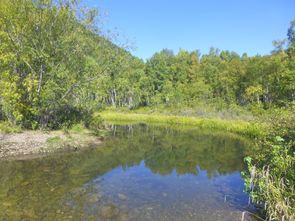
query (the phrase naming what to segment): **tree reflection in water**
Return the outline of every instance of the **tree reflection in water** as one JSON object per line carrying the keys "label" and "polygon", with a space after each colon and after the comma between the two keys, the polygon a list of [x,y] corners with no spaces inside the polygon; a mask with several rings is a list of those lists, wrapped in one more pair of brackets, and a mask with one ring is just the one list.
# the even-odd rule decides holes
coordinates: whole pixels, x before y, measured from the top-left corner
{"label": "tree reflection in water", "polygon": [[[0,220],[103,220],[107,219],[144,220],[160,219],[165,220],[176,220],[180,217],[184,220],[190,220],[195,217],[199,220],[208,220],[215,217],[221,217],[220,220],[236,220],[245,208],[247,197],[243,192],[243,183],[239,173],[243,168],[243,157],[250,151],[246,141],[235,135],[205,131],[189,128],[175,128],[160,126],[131,125],[127,126],[114,126],[102,145],[94,149],[85,150],[81,152],[50,156],[44,158],[21,161],[5,161],[0,163],[0,204],[3,209],[0,210]],[[228,194],[226,204],[223,200]]]}

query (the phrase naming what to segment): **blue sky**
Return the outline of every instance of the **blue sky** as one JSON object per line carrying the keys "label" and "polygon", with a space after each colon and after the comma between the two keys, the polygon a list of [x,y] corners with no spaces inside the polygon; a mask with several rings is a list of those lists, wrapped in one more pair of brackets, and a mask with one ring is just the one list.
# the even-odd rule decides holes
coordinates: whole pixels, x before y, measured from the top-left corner
{"label": "blue sky", "polygon": [[241,54],[245,51],[248,55],[265,54],[269,54],[273,48],[272,41],[285,38],[290,22],[295,19],[295,0],[84,0],[83,3],[90,6],[98,7],[107,16],[103,16],[104,26],[113,31],[120,34],[120,42],[124,42],[127,40],[136,48],[130,52],[143,59],[149,58],[156,52],[164,48],[169,48],[176,52],[181,48],[189,51],[198,49],[203,53],[207,53],[210,47],[215,47],[221,49],[234,51]]}

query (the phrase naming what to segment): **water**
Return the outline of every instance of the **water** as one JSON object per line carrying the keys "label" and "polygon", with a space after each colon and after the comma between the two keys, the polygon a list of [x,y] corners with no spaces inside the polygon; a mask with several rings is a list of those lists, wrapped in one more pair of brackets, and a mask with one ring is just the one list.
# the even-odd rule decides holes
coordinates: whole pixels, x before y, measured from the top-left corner
{"label": "water", "polygon": [[[0,220],[112,220],[127,221],[135,220],[142,221],[146,220],[229,221],[241,220],[243,211],[254,211],[248,204],[248,195],[243,192],[244,186],[240,173],[244,169],[243,158],[250,150],[249,145],[242,139],[232,135],[202,131],[184,128],[174,128],[155,126],[138,125],[136,126],[114,126],[102,145],[96,148],[68,154],[49,156],[39,159],[0,162]],[[248,217],[244,220],[255,220]]]}

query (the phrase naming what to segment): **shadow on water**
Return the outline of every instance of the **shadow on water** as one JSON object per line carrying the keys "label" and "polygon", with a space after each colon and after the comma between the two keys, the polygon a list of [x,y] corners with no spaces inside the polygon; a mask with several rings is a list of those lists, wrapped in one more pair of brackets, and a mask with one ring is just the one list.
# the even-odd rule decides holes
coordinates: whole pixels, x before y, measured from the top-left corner
{"label": "shadow on water", "polygon": [[[82,152],[51,156],[45,158],[22,161],[6,161],[0,162],[0,220],[122,220],[218,220],[222,221],[241,220],[242,212],[247,211],[254,212],[253,208],[248,206],[248,196],[243,191],[244,185],[240,173],[244,169],[243,158],[250,151],[248,142],[232,134],[214,133],[187,128],[175,128],[159,126],[134,125],[132,126],[114,126],[102,145],[94,149],[89,149]],[[244,220],[255,220],[246,216]]]}

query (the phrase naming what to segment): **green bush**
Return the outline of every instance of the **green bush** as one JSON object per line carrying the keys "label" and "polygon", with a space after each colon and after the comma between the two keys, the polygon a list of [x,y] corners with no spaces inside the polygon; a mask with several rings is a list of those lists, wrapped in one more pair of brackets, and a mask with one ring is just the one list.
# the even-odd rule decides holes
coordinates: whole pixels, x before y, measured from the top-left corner
{"label": "green bush", "polygon": [[21,132],[21,128],[19,126],[15,126],[6,121],[2,121],[4,122],[0,122],[0,132],[5,133],[17,133]]}
{"label": "green bush", "polygon": [[74,125],[79,123],[82,122],[87,126],[91,120],[90,121],[92,113],[84,109],[67,105],[59,108],[55,110],[47,111],[41,114],[39,122],[41,128],[57,129],[64,128],[70,128]]}
{"label": "green bush", "polygon": [[294,194],[295,178],[294,161],[295,163],[295,119],[294,112],[289,110],[277,110],[268,115],[268,120],[270,125],[268,133],[266,137],[257,143],[257,150],[253,156],[246,158],[248,166],[248,172],[245,178],[247,186],[252,198],[256,202],[263,202],[266,210],[266,215],[269,220],[282,220],[289,221],[294,220],[295,214],[295,198]]}
{"label": "green bush", "polygon": [[93,130],[96,134],[97,133],[102,129],[103,129],[103,118],[98,114],[94,114],[92,118],[91,123],[89,125],[89,129]]}

